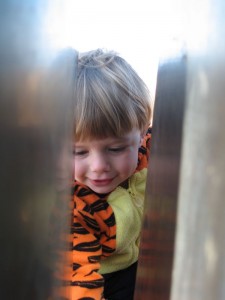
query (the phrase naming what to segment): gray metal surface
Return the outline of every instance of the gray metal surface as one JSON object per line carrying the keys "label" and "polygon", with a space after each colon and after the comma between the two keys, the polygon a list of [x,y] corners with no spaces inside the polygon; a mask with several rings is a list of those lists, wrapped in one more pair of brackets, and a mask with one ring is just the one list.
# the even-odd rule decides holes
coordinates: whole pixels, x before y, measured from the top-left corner
{"label": "gray metal surface", "polygon": [[[153,128],[152,151],[149,167],[148,183],[140,259],[137,281],[135,299],[208,300],[221,300],[225,299],[225,168],[225,45],[224,41],[225,31],[224,21],[225,5],[223,0],[213,1],[201,1],[201,18],[191,10],[190,16],[196,16],[191,21],[196,24],[196,32],[203,35],[195,36],[195,32],[190,32],[191,39],[187,40],[186,65],[187,71],[183,82],[178,72],[173,73],[169,68],[168,85],[163,75],[166,71],[160,68],[157,82],[156,105]],[[174,92],[184,86],[186,90],[182,97],[171,96],[171,87]],[[185,110],[181,113],[181,108],[185,97]],[[208,30],[197,30],[203,28]]]}
{"label": "gray metal surface", "polygon": [[225,178],[225,45],[224,41],[225,31],[224,15],[225,11],[225,2],[221,1],[207,1],[207,6],[202,5],[202,12],[205,16],[206,24],[210,24],[204,44],[197,52],[190,48],[188,58],[188,80],[186,116],[184,126],[184,138],[179,198],[178,223],[176,241],[175,262],[171,300],[225,300]]}
{"label": "gray metal surface", "polygon": [[176,213],[178,197],[180,162],[182,137],[183,117],[185,106],[186,70],[186,55],[180,50],[175,56],[160,62],[158,73],[152,135],[149,169],[147,181],[146,202],[145,210],[138,271],[136,286],[135,299],[151,299],[164,300],[169,299],[171,283],[173,258],[174,243],[176,223]]}
{"label": "gray metal surface", "polygon": [[0,299],[15,300],[40,300],[53,298],[53,292],[56,280],[52,273],[57,263],[64,262],[57,253],[68,246],[68,241],[62,240],[62,235],[69,231],[70,214],[68,205],[70,200],[68,189],[72,168],[70,151],[72,126],[72,82],[76,66],[76,53],[71,50],[55,59],[46,42],[46,37],[43,31],[43,20],[45,15],[47,3],[43,1],[9,1],[0,2],[0,116],[0,246]]}

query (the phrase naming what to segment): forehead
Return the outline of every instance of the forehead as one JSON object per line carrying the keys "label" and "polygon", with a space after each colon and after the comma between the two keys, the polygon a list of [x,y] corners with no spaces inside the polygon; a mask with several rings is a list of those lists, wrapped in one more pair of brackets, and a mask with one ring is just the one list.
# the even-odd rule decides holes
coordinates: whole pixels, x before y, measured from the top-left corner
{"label": "forehead", "polygon": [[79,141],[75,141],[75,146],[79,147],[80,146],[92,146],[97,145],[102,146],[119,143],[127,143],[135,141],[140,138],[140,130],[134,129],[133,130],[127,133],[122,136],[118,137],[108,137],[99,139],[97,138],[89,138],[86,140]]}

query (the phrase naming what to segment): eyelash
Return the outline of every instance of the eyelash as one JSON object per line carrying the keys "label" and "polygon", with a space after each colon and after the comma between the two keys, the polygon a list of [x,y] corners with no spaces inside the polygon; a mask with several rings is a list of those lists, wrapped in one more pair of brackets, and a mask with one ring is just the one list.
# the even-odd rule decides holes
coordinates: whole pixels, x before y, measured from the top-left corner
{"label": "eyelash", "polygon": [[87,154],[88,151],[84,150],[86,151],[77,151],[77,153],[74,149],[73,154],[73,155],[78,156],[82,156],[86,154]]}
{"label": "eyelash", "polygon": [[[108,151],[114,153],[118,153],[123,152],[126,148],[126,146],[122,146],[124,147],[112,148],[108,148]],[[75,152],[77,151],[75,150],[73,151],[73,155],[78,156],[83,156],[87,154],[88,152],[87,150],[79,151]]]}
{"label": "eyelash", "polygon": [[107,149],[111,152],[117,153],[120,152],[124,151],[126,149],[125,145],[124,147],[112,148]]}

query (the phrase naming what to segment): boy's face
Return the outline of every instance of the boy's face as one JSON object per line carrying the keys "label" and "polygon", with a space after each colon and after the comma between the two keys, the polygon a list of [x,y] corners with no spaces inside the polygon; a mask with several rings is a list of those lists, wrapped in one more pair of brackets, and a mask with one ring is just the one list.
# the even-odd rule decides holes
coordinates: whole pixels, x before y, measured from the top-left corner
{"label": "boy's face", "polygon": [[137,166],[138,158],[138,150],[142,141],[142,136],[139,130],[135,129],[125,135],[121,138],[117,138],[111,137],[100,140],[93,140],[82,142],[76,142],[74,151],[75,157],[75,179],[81,183],[83,183],[97,193],[103,194],[110,192],[127,179],[133,174]]}

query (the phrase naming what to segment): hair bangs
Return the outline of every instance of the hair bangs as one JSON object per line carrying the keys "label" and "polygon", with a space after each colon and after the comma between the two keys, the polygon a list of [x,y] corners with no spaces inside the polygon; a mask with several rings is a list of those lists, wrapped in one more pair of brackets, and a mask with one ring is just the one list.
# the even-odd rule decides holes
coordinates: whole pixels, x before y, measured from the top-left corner
{"label": "hair bangs", "polygon": [[127,132],[131,131],[134,126],[134,122],[126,115],[122,115],[120,111],[118,112],[112,109],[111,111],[104,109],[100,106],[96,105],[96,103],[90,101],[90,97],[89,99],[88,108],[81,113],[77,112],[75,119],[74,129],[75,135],[75,140],[81,141],[95,139],[100,139],[110,137],[117,137],[125,135]]}

